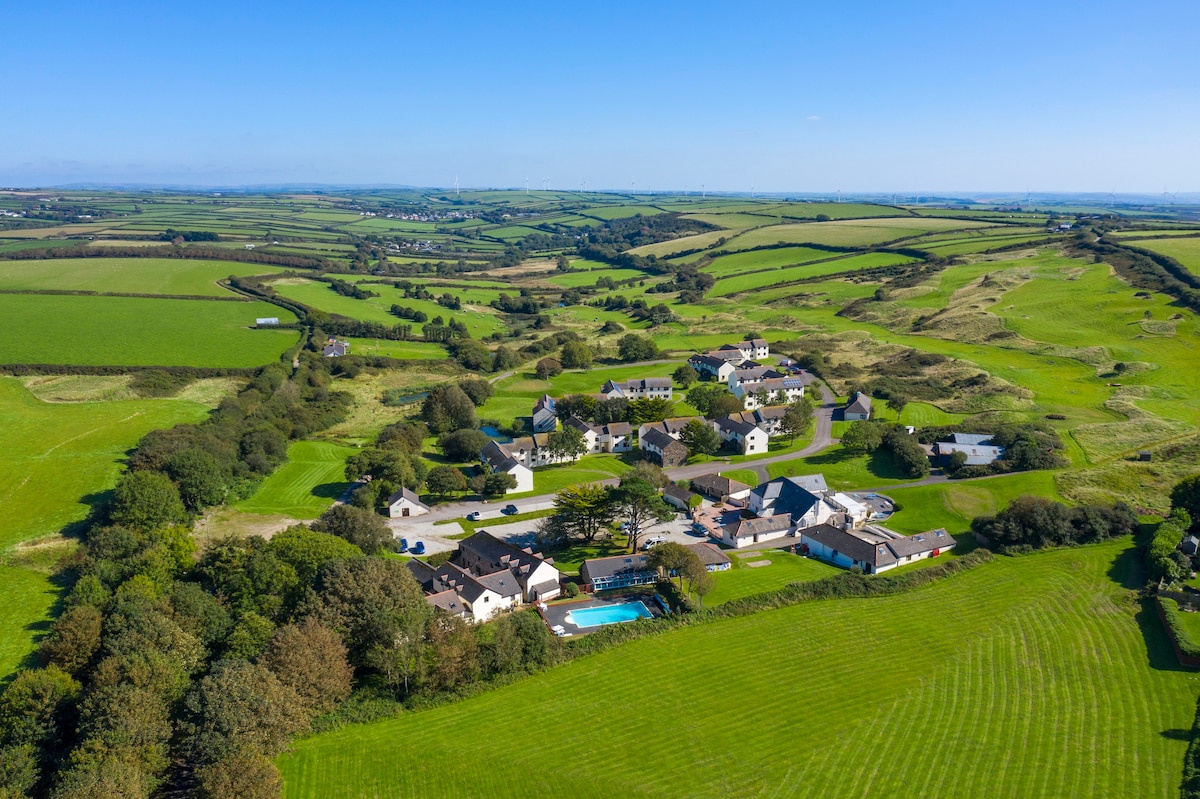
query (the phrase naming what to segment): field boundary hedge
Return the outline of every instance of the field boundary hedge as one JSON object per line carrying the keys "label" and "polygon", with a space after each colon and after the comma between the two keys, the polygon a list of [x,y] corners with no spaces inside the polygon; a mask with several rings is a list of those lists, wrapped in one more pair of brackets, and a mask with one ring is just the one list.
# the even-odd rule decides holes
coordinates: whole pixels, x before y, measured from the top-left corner
{"label": "field boundary hedge", "polygon": [[239,296],[235,297],[225,296],[158,294],[119,292],[105,292],[90,290],[45,289],[0,289],[0,294],[19,295],[89,296],[98,297],[135,298],[200,301],[249,302],[253,300]]}
{"label": "field boundary hedge", "polygon": [[1198,702],[1196,715],[1191,732],[1191,737],[1184,757],[1183,770],[1180,788],[1180,799],[1200,799],[1200,702]]}
{"label": "field boundary hedge", "polygon": [[1163,597],[1155,596],[1154,600],[1159,616],[1162,621],[1170,639],[1177,658],[1181,665],[1191,668],[1200,668],[1200,643],[1193,639],[1183,625],[1176,607],[1169,606],[1163,601]]}
{"label": "field boundary hedge", "polygon": [[19,364],[0,364],[0,373],[12,376],[45,375],[79,375],[110,376],[152,371],[197,379],[221,377],[251,377],[259,373],[263,367],[204,367],[133,365],[125,366],[109,365]]}
{"label": "field boundary hedge", "polygon": [[327,271],[335,268],[333,262],[323,258],[305,256],[276,254],[255,250],[240,250],[227,248],[165,245],[161,247],[93,247],[76,245],[70,247],[0,251],[0,260],[37,260],[91,258],[151,258],[223,261],[272,265],[320,271]]}

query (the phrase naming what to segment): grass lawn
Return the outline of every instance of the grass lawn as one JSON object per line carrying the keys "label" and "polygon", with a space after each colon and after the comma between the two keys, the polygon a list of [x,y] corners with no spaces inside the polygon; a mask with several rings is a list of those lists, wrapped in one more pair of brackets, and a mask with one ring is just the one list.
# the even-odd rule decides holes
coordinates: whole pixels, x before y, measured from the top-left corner
{"label": "grass lawn", "polygon": [[[1198,690],[1194,674],[1177,669],[1160,623],[1135,598],[1134,552],[1128,540],[998,560],[926,588],[887,598],[820,601],[687,628],[625,644],[463,701],[301,740],[280,759],[285,795],[293,799],[359,797],[588,795],[717,797],[778,795],[799,784],[811,796],[952,797],[1006,796],[1092,799],[1175,796]],[[573,729],[584,720],[613,720],[595,735],[544,735],[535,746],[509,747],[498,757],[494,742],[524,737],[529,719],[510,712],[516,706],[536,715],[542,729]],[[687,730],[664,733],[664,720],[678,717],[687,708]],[[455,752],[453,769],[444,758],[400,756],[396,753]]]}
{"label": "grass lawn", "polygon": [[357,450],[353,448],[320,441],[298,441],[288,448],[288,462],[266,478],[254,495],[236,506],[239,511],[258,514],[281,514],[304,520],[316,518],[340,496],[350,484],[345,478],[344,472],[346,459]]}
{"label": "grass lawn", "polygon": [[596,482],[617,477],[632,467],[613,455],[607,454],[585,456],[573,464],[561,464],[534,469],[534,491],[508,495],[504,499],[512,499],[543,494],[556,493],[567,486],[583,483]]}
{"label": "grass lawn", "polygon": [[941,484],[889,489],[883,493],[902,505],[902,509],[884,523],[888,528],[907,534],[914,534],[937,528],[944,528],[953,535],[969,534],[971,519],[983,515],[993,515],[1005,507],[1018,496],[1028,494],[1062,500],[1056,488],[1054,472],[1039,471],[1007,475],[999,477],[968,481],[950,481]]}
{"label": "grass lawn", "polygon": [[274,316],[286,323],[296,321],[291,313],[268,303],[78,296],[24,295],[0,295],[0,363],[95,365],[166,365],[212,367],[256,367],[276,360],[299,338],[295,330],[251,330],[256,317]]}
{"label": "grass lawn", "polygon": [[759,479],[755,471],[748,469],[731,469],[720,471],[720,476],[741,482],[746,485],[755,486],[759,483]]}
{"label": "grass lawn", "polygon": [[[729,556],[733,565],[731,570],[714,574],[714,589],[704,600],[705,607],[711,607],[754,594],[777,589],[790,583],[815,580],[840,572],[838,568],[818,560],[806,558],[777,550],[749,553],[741,553],[726,549],[725,554]],[[746,563],[768,560],[771,565],[751,567]]]}
{"label": "grass lawn", "polygon": [[[1122,243],[1159,253],[1173,258],[1193,273],[1200,275],[1200,238],[1196,237],[1189,238],[1124,241]],[[1156,234],[1167,231],[1155,231]]]}
{"label": "grass lawn", "polygon": [[895,485],[912,482],[896,471],[887,453],[878,452],[870,456],[849,454],[838,444],[816,455],[768,464],[767,469],[771,479],[782,476],[794,476],[819,473],[823,474],[830,489],[835,491],[861,489]]}
{"label": "grass lawn", "polygon": [[81,290],[103,292],[151,294],[233,296],[230,291],[217,285],[217,280],[232,276],[278,274],[283,268],[257,264],[181,259],[123,258],[83,258],[0,262],[0,289],[65,290]]}

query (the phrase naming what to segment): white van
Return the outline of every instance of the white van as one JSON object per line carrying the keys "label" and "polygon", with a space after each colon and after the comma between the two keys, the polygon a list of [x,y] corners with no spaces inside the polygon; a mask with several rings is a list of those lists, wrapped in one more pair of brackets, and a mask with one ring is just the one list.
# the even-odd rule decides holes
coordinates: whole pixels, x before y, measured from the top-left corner
{"label": "white van", "polygon": [[642,550],[648,550],[655,546],[666,542],[667,539],[663,536],[653,536],[644,541],[641,547]]}

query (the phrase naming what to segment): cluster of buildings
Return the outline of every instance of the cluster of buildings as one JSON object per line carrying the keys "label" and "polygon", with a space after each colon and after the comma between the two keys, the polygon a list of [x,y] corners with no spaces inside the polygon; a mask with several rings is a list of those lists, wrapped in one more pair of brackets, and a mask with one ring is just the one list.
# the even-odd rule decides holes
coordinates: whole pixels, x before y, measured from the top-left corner
{"label": "cluster of buildings", "polygon": [[[640,426],[635,433],[627,422],[596,425],[572,416],[560,423],[578,430],[583,436],[587,453],[624,453],[637,448],[643,457],[667,469],[687,463],[688,451],[680,439],[687,423],[697,420],[714,428],[725,445],[742,455],[767,453],[769,439],[781,433],[781,423],[789,404],[804,396],[806,386],[812,382],[812,376],[797,367],[791,359],[783,358],[774,366],[764,366],[758,361],[770,358],[770,346],[764,339],[752,339],[722,346],[706,355],[695,355],[688,361],[697,371],[727,384],[732,394],[740,399],[745,410],[711,422],[700,417],[679,417]],[[555,399],[545,394],[534,403],[531,415],[532,434],[506,443],[490,442],[481,453],[482,464],[490,473],[503,472],[512,474],[517,483],[510,493],[533,491],[533,468],[565,462],[568,458],[549,452],[548,435],[558,429],[560,419]],[[660,398],[670,401],[674,396],[671,377],[651,377],[605,382],[595,396],[598,400]]]}
{"label": "cluster of buildings", "polygon": [[779,539],[794,538],[796,550],[848,568],[858,566],[864,573],[873,574],[910,562],[936,556],[954,547],[956,542],[943,530],[934,530],[911,536],[904,536],[872,522],[878,514],[865,503],[847,494],[829,491],[822,475],[777,478],[753,488],[719,476],[700,477],[691,482],[691,490],[712,499],[713,505],[691,511],[694,529],[731,548],[738,549]]}
{"label": "cluster of buildings", "polygon": [[563,574],[554,564],[553,559],[534,552],[528,547],[522,548],[481,531],[462,541],[452,559],[436,567],[416,558],[406,561],[406,565],[422,588],[429,603],[451,614],[479,623],[488,621],[501,612],[560,596]]}

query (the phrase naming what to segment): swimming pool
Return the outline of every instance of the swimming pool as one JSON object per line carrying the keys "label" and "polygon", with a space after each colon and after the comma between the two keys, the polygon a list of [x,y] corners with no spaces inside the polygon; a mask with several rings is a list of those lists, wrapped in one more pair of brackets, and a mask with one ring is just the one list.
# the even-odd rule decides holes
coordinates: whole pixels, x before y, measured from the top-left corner
{"label": "swimming pool", "polygon": [[654,617],[643,602],[639,601],[625,603],[592,607],[569,611],[564,620],[582,628],[627,622],[639,619],[646,619]]}

